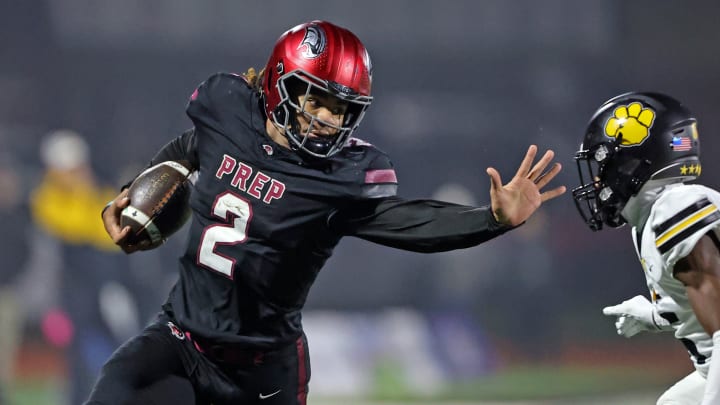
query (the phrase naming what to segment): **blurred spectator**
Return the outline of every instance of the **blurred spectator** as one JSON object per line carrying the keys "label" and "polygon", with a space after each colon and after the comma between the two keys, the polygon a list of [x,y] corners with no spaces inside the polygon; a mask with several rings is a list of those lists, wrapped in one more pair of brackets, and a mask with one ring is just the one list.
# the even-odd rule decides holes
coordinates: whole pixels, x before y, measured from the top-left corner
{"label": "blurred spectator", "polygon": [[113,188],[100,185],[91,167],[89,146],[79,134],[70,130],[58,130],[48,134],[41,143],[40,153],[46,170],[39,185],[33,190],[30,202],[32,217],[36,225],[56,241],[61,255],[58,284],[59,292],[57,308],[49,308],[42,320],[42,330],[49,343],[66,349],[69,375],[69,404],[79,404],[86,398],[104,361],[121,342],[139,330],[140,321],[132,290],[132,282],[125,271],[126,258],[106,234],[99,214],[104,206],[117,193]]}

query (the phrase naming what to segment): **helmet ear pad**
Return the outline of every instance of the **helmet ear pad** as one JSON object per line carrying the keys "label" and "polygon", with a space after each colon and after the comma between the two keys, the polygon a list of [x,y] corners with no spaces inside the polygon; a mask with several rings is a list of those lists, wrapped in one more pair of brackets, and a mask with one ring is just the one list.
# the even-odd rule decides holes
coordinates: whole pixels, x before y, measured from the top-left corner
{"label": "helmet ear pad", "polygon": [[623,205],[642,188],[643,184],[650,178],[651,174],[650,170],[651,162],[632,157],[624,158],[625,150],[618,150],[612,159],[605,164],[600,174],[603,183],[611,188],[616,197]]}

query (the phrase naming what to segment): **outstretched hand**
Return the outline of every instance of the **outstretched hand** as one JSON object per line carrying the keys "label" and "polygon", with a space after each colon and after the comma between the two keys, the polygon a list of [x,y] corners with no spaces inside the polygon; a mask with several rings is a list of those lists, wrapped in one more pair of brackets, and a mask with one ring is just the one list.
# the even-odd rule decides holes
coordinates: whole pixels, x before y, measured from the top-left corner
{"label": "outstretched hand", "polygon": [[528,150],[516,174],[509,183],[503,185],[499,172],[491,167],[487,168],[487,173],[490,177],[491,183],[490,194],[493,214],[498,222],[510,226],[516,226],[524,222],[540,207],[542,203],[561,195],[567,190],[563,185],[547,191],[541,191],[561,170],[561,163],[553,163],[549,170],[546,169],[554,157],[554,151],[548,150],[537,163],[533,164],[537,151],[537,145],[531,145]]}

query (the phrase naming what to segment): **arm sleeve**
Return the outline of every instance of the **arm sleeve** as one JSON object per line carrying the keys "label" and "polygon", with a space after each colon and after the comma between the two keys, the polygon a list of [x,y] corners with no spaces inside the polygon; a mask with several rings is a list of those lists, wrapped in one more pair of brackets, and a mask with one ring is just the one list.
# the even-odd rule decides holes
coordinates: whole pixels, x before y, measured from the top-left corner
{"label": "arm sleeve", "polygon": [[[150,161],[145,169],[165,161],[176,161],[183,162],[192,171],[198,170],[199,164],[197,154],[197,146],[195,130],[191,128],[182,133],[181,135],[169,142],[160,149]],[[134,179],[123,185],[122,189],[128,188]]]}
{"label": "arm sleeve", "polygon": [[377,200],[367,200],[350,208],[336,211],[329,219],[330,227],[344,235],[353,236],[379,244],[400,249],[425,253],[447,251],[475,246],[500,235],[513,228],[497,223],[489,206],[479,207],[472,207],[434,200],[405,200],[395,197]]}
{"label": "arm sleeve", "polygon": [[169,142],[161,149],[156,154],[151,160],[148,167],[152,166],[158,163],[171,160],[176,161],[183,161],[187,162],[192,170],[197,170],[198,166],[197,149],[196,137],[194,127],[185,131],[180,136]]}

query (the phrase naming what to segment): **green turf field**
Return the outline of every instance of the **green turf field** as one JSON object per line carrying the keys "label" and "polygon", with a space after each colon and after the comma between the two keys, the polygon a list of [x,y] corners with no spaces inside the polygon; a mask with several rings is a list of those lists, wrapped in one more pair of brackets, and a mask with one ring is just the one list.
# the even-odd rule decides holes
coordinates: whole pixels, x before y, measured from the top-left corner
{"label": "green turf field", "polygon": [[[309,404],[325,405],[336,404],[350,405],[435,404],[520,404],[537,405],[541,404],[614,405],[633,405],[652,404],[664,389],[680,377],[656,370],[637,368],[615,367],[592,368],[584,367],[548,367],[517,367],[500,372],[481,379],[449,386],[440,394],[430,397],[422,397],[406,391],[393,377],[392,369],[384,370],[380,373],[376,391],[369,394],[367,398],[323,398],[310,395]],[[61,381],[45,380],[19,381],[9,392],[9,405],[67,405],[62,400],[63,385]]]}
{"label": "green turf field", "polygon": [[574,367],[532,366],[534,367],[515,367],[493,374],[481,379],[450,385],[439,395],[432,397],[420,397],[398,388],[399,384],[394,384],[391,371],[387,370],[377,386],[378,390],[369,398],[381,403],[385,401],[396,401],[407,403],[447,404],[452,403],[514,403],[518,402],[530,404],[604,404],[608,405],[613,403],[630,405],[637,404],[652,404],[664,389],[681,377],[671,373],[634,367],[604,367],[600,368]]}

